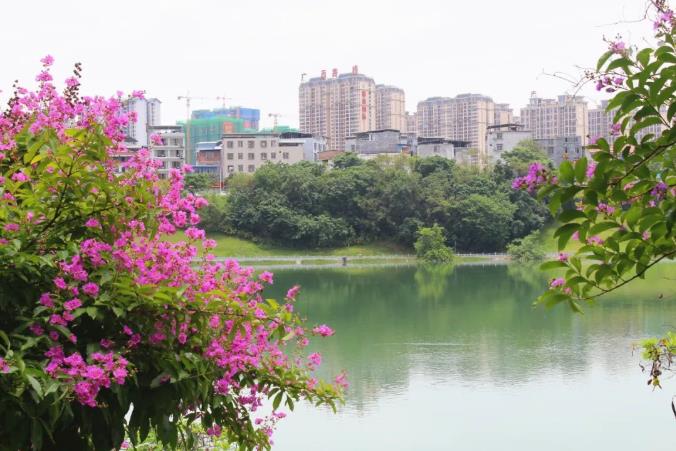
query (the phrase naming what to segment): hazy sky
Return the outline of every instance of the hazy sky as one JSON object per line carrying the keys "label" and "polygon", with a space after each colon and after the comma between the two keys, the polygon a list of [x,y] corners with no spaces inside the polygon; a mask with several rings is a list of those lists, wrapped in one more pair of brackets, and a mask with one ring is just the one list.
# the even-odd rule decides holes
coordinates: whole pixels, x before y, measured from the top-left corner
{"label": "hazy sky", "polygon": [[[567,82],[544,74],[562,72],[577,77],[582,73],[581,67],[590,67],[607,47],[601,39],[620,33],[634,44],[650,33],[651,25],[625,22],[642,17],[645,0],[470,0],[391,0],[385,1],[351,0],[318,1],[300,0],[167,0],[159,1],[137,0],[2,0],[0,6],[0,101],[5,102],[13,80],[18,78],[23,85],[34,86],[34,77],[40,68],[39,58],[48,53],[56,58],[55,76],[62,81],[76,61],[84,63],[84,92],[109,95],[118,90],[143,89],[162,100],[163,123],[172,123],[185,117],[185,105],[175,98],[186,93],[214,100],[194,100],[193,108],[219,107],[218,95],[232,98],[228,103],[261,108],[264,126],[271,124],[268,112],[283,114],[280,123],[298,125],[297,91],[301,73],[316,77],[322,69],[348,72],[353,64],[380,83],[396,85],[406,90],[407,110],[415,111],[417,102],[431,96],[452,96],[467,92],[481,93],[511,104],[517,114],[534,89],[541,96],[552,97],[573,89]],[[592,102],[604,98],[591,88],[582,91]]]}

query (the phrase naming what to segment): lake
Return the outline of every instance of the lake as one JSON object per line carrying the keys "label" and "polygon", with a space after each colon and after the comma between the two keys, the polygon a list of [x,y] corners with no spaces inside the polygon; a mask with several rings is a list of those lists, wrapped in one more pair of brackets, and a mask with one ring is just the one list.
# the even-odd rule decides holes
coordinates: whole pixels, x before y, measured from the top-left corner
{"label": "lake", "polygon": [[337,331],[333,337],[314,340],[311,350],[322,351],[324,361],[320,375],[329,376],[347,369],[350,385],[344,406],[334,415],[328,408],[316,409],[301,404],[279,424],[274,437],[276,451],[333,450],[632,450],[676,450],[676,420],[670,410],[670,400],[676,392],[676,377],[663,379],[664,390],[653,390],[645,384],[649,376],[640,371],[638,353],[632,353],[632,344],[640,339],[676,329],[676,264],[659,265],[651,276],[605,298],[578,316],[562,305],[551,310],[531,305],[548,281],[538,270],[515,265],[475,266],[416,266],[345,269],[280,270],[275,273],[275,286],[266,294],[279,297],[294,283],[302,286],[296,309],[313,324],[327,323]]}

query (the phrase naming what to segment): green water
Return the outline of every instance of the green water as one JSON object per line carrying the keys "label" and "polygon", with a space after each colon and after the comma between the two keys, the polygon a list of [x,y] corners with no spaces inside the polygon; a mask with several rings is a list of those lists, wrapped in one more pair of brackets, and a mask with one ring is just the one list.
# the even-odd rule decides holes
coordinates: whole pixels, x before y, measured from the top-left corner
{"label": "green water", "polygon": [[531,304],[546,282],[538,271],[515,266],[407,267],[368,269],[325,269],[276,271],[273,295],[278,295],[297,282],[303,288],[296,308],[313,324],[326,323],[338,330],[336,335],[313,346],[324,354],[323,374],[330,375],[346,368],[351,384],[345,404],[335,416],[330,411],[301,405],[277,427],[274,450],[610,450],[676,450],[676,420],[670,410],[670,399],[676,392],[676,377],[664,380],[665,390],[653,391],[644,384],[648,377],[640,372],[638,355],[632,355],[632,344],[638,339],[676,329],[676,265],[660,265],[650,279],[631,286],[576,315],[564,308],[533,308]]}

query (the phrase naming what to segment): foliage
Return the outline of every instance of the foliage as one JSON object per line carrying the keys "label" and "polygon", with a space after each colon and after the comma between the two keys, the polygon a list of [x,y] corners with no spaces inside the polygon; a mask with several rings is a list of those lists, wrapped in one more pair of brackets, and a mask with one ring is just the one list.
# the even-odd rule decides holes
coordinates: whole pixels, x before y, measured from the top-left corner
{"label": "foliage", "polygon": [[444,228],[450,242],[465,251],[488,252],[502,251],[507,243],[542,227],[549,217],[548,210],[527,193],[512,190],[510,185],[517,172],[507,164],[483,172],[457,165],[452,161],[438,157],[361,161],[356,165],[326,171],[322,166],[306,162],[290,165],[266,165],[255,172],[250,183],[229,187],[228,202],[223,204],[222,225],[209,228],[235,234],[241,237],[295,248],[337,247],[388,240],[395,240],[402,245],[412,248],[418,228],[437,224]]}
{"label": "foliage", "polygon": [[[675,16],[664,1],[652,1],[656,46],[641,49],[629,47],[619,39],[609,43],[609,50],[599,58],[596,71],[587,73],[590,80],[595,80],[597,89],[615,93],[607,108],[613,114],[612,143],[602,137],[589,147],[590,155],[574,162],[564,161],[556,173],[539,164],[532,164],[527,175],[515,180],[514,187],[538,192],[538,198],[549,200],[549,208],[562,225],[555,232],[560,253],[557,260],[543,264],[543,269],[561,268],[564,275],[551,281],[550,288],[537,301],[549,306],[567,302],[575,311],[580,311],[580,302],[592,300],[645,276],[646,272],[661,261],[672,260],[676,254],[676,242],[673,229],[676,218],[676,175],[674,171],[674,157],[676,153],[676,131],[674,127],[676,83],[676,55],[674,37]],[[652,361],[659,352],[655,346],[658,341],[644,343]],[[571,239],[578,240],[582,245],[570,254],[564,252]],[[645,131],[652,126],[660,126],[660,131],[656,133]],[[668,337],[664,343],[672,343]]]}
{"label": "foliage", "polygon": [[525,175],[528,171],[529,166],[534,162],[538,162],[546,166],[551,165],[551,161],[547,155],[542,149],[540,145],[532,139],[520,141],[511,151],[504,153],[502,157],[507,163],[507,164],[515,169],[518,175]]}
{"label": "foliage", "polygon": [[[341,373],[333,386],[311,376],[319,357],[306,361],[302,355],[310,334],[326,336],[334,332],[324,325],[308,330],[292,309],[298,287],[291,288],[282,303],[263,298],[262,289],[273,282],[270,272],[255,276],[251,268],[240,267],[235,260],[212,264],[208,251],[216,244],[194,226],[201,220],[198,212],[208,201],[190,194],[183,196],[184,174],[171,169],[168,180],[160,180],[147,148],[139,151],[124,165],[125,171],[118,175],[115,155],[123,150],[123,127],[136,117],[123,111],[121,94],[113,98],[79,97],[79,65],[62,96],[51,83],[51,57],[45,57],[37,93],[19,87],[0,120],[0,432],[0,449],[107,450],[120,448],[126,435],[136,444],[153,432],[164,448],[194,448],[196,421],[211,436],[239,445],[241,449],[269,449],[272,429],[282,415],[281,406],[291,409],[299,398],[334,407],[346,382]],[[171,242],[167,239],[182,229],[188,241]],[[270,398],[273,412],[261,413],[261,402]]]}
{"label": "foliage", "polygon": [[218,181],[213,174],[201,173],[189,173],[185,175],[184,182],[185,189],[192,194],[203,193],[208,190],[212,189],[216,185],[217,187]]}
{"label": "foliage", "polygon": [[453,251],[445,244],[444,229],[437,225],[430,227],[424,227],[418,230],[418,237],[414,245],[417,257],[427,262],[444,263],[450,263],[453,259]]}
{"label": "foliage", "polygon": [[336,156],[333,160],[333,167],[337,169],[345,169],[347,168],[361,165],[363,162],[356,153],[352,152],[345,152]]}
{"label": "foliage", "polygon": [[546,256],[545,252],[541,243],[539,233],[535,232],[523,238],[515,240],[507,246],[507,252],[513,260],[522,263],[538,262],[544,260]]}

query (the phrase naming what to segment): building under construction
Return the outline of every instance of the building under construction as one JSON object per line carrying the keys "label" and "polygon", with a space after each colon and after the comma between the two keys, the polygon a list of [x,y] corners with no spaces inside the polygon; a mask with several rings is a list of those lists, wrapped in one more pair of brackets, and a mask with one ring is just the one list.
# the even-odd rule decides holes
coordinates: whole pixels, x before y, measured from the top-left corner
{"label": "building under construction", "polygon": [[[189,136],[188,149],[188,162],[192,164],[196,161],[195,156],[195,151],[198,142],[208,142],[220,140],[223,134],[236,133],[249,133],[258,131],[260,119],[260,110],[256,109],[239,107],[233,107],[229,108],[221,108],[210,110],[196,110],[192,112],[186,136]],[[185,128],[185,120],[178,123]]]}

